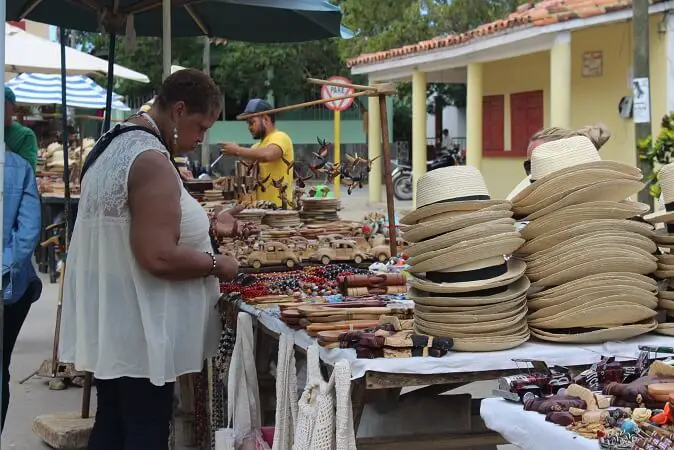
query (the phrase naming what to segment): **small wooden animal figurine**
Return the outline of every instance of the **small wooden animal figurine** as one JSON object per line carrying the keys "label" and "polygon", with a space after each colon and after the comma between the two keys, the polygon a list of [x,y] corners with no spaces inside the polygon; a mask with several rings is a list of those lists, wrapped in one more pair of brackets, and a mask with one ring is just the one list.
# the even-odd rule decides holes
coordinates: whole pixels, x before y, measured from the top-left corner
{"label": "small wooden animal figurine", "polygon": [[281,156],[282,161],[286,164],[287,168],[287,174],[290,174],[290,171],[293,170],[295,163],[294,161],[289,161],[283,156]]}
{"label": "small wooden animal figurine", "polygon": [[330,191],[330,188],[326,186],[322,186],[318,187],[313,187],[309,190],[309,194],[308,192],[310,198],[325,198]]}
{"label": "small wooden animal figurine", "polygon": [[261,192],[266,192],[266,183],[269,181],[271,174],[268,174],[264,179],[260,179],[259,176],[255,182],[254,188],[252,189],[257,190],[258,187],[259,188]]}
{"label": "small wooden animal figurine", "polygon": [[294,189],[293,194],[292,206],[294,210],[300,211],[302,208],[302,197],[305,193],[305,189],[302,187],[297,187],[297,185]]}
{"label": "small wooden animal figurine", "polygon": [[305,188],[306,187],[306,183],[304,182],[314,177],[311,175],[307,176],[309,177],[304,177],[296,170],[294,170],[295,184],[295,189],[301,188]]}
{"label": "small wooden animal figurine", "polygon": [[370,172],[372,168],[372,164],[379,158],[381,157],[381,155],[366,161],[367,166],[367,170],[368,174]]}
{"label": "small wooden animal figurine", "polygon": [[315,158],[323,160],[323,159],[328,158],[327,157],[329,153],[329,144],[325,139],[321,140],[320,137],[317,137],[317,140],[320,147],[318,153],[314,152],[312,152]]}
{"label": "small wooden animal figurine", "polygon": [[348,195],[352,194],[353,189],[358,188],[363,188],[364,175],[363,174],[361,170],[361,173],[357,176],[352,176],[346,183]]}
{"label": "small wooden animal figurine", "polygon": [[281,178],[277,180],[272,179],[272,186],[278,189],[279,192],[278,197],[281,201],[281,208],[285,210],[288,209],[289,201],[287,195],[288,184],[284,182],[284,178]]}
{"label": "small wooden animal figurine", "polygon": [[335,179],[341,175],[341,163],[334,164],[329,163],[323,168],[318,170],[318,171],[326,174],[326,184],[333,183]]}
{"label": "small wooden animal figurine", "polygon": [[246,176],[250,176],[255,169],[258,168],[259,162],[255,161],[253,162],[239,161],[245,168],[246,166]]}

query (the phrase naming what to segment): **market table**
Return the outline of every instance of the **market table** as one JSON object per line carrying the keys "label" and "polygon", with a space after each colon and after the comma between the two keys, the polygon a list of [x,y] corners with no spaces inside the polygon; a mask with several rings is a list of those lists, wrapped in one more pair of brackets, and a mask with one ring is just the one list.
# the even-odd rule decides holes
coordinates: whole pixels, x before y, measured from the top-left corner
{"label": "market table", "polygon": [[480,414],[485,424],[488,428],[501,434],[507,441],[518,446],[523,450],[596,450],[600,448],[598,441],[585,438],[558,425],[545,421],[545,415],[534,412],[524,410],[521,404],[511,402],[497,398],[489,398],[482,401],[480,409]]}
{"label": "market table", "polygon": [[[417,400],[432,397],[442,399],[460,396],[438,396],[443,393],[473,382],[493,380],[499,377],[522,372],[512,360],[517,358],[540,359],[551,365],[584,368],[598,361],[602,355],[631,360],[638,358],[638,345],[674,346],[674,338],[656,335],[646,335],[628,341],[589,345],[566,345],[531,341],[512,350],[479,353],[451,352],[443,358],[422,357],[402,358],[357,359],[354,349],[320,349],[321,360],[329,366],[344,358],[351,363],[352,375],[352,399],[354,411],[354,426],[357,431],[366,404],[377,403],[377,411],[387,412],[395,408],[407,398],[413,403]],[[457,420],[468,426],[468,430],[440,435],[410,435],[406,443],[407,436],[391,435],[384,437],[358,438],[358,449],[398,449],[409,448],[409,442],[432,442],[432,448],[495,448],[495,445],[507,443],[501,436],[485,427],[479,413],[481,399],[458,399],[462,404],[453,409],[468,408],[467,414]],[[303,330],[292,330],[272,313],[240,302],[239,309],[255,316],[264,333],[276,338],[282,333],[293,334],[297,348],[304,350],[315,341]],[[423,387],[402,395],[401,389],[412,387]],[[436,412],[443,415],[447,406]],[[264,361],[258,361],[261,368]]]}

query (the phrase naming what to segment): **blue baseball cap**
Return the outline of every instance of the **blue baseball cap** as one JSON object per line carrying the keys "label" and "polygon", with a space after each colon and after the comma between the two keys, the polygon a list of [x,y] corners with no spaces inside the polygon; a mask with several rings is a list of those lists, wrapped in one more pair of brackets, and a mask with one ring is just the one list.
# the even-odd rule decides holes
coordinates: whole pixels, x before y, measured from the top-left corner
{"label": "blue baseball cap", "polygon": [[262,99],[258,98],[253,99],[249,100],[243,113],[244,114],[250,114],[263,112],[268,111],[273,109],[271,105],[266,101]]}

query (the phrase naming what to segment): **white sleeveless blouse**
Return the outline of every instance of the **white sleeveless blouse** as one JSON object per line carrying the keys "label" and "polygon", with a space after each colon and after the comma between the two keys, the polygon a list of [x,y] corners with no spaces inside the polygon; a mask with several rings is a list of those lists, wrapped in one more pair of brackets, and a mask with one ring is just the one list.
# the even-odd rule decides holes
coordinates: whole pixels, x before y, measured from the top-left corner
{"label": "white sleeveless blouse", "polygon": [[[215,307],[219,294],[218,280],[213,277],[181,281],[169,281],[156,278],[137,264],[130,243],[130,219],[127,187],[130,170],[136,158],[146,151],[159,151],[168,157],[168,150],[151,134],[141,131],[131,131],[117,137],[90,169],[83,184],[76,222],[67,259],[60,340],[60,361],[74,363],[77,370],[92,372],[97,379],[110,379],[122,377],[146,378],[159,387],[183,374],[201,371],[205,357],[212,356],[217,348],[220,326]],[[180,245],[202,252],[212,251],[209,235],[209,219],[199,203],[190,196],[176,177],[181,189]]]}

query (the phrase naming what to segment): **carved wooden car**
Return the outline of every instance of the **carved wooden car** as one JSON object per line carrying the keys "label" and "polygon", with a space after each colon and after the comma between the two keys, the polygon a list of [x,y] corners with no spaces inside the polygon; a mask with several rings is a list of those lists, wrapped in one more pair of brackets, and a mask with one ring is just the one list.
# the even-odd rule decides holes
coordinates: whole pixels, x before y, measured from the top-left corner
{"label": "carved wooden car", "polygon": [[276,241],[263,243],[263,248],[252,252],[248,257],[248,264],[255,268],[259,268],[264,265],[276,265],[283,264],[290,268],[294,267],[300,263],[299,257],[283,243]]}
{"label": "carved wooden car", "polygon": [[353,261],[358,264],[362,263],[364,260],[368,259],[368,256],[358,248],[355,242],[350,240],[334,240],[328,244],[320,246],[313,254],[311,257],[312,260],[321,262],[323,264],[327,265],[334,261]]}

